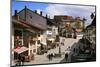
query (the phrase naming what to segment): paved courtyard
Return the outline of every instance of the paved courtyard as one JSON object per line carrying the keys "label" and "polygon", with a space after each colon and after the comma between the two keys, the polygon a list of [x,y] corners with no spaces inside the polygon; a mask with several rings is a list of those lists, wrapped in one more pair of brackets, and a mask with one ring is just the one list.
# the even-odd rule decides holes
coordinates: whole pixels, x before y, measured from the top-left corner
{"label": "paved courtyard", "polygon": [[[73,39],[73,38],[64,38],[64,37],[60,37],[60,43],[63,42],[64,43],[64,46],[60,44],[61,45],[61,54],[62,56],[58,58],[53,58],[52,61],[49,61],[49,59],[47,57],[48,54],[50,54],[50,53],[59,53],[59,47],[56,47],[55,49],[50,49],[48,52],[49,52],[42,55],[35,55],[35,59],[32,61],[31,62],[25,62],[25,65],[28,65],[28,64],[46,64],[46,63],[59,63],[62,62],[63,59],[64,59],[65,56],[65,53],[67,53],[70,54],[68,57],[68,62],[70,62],[70,55],[71,55],[72,51],[73,48],[77,46],[74,46],[76,42],[77,43],[79,41],[79,39]],[[69,49],[70,46],[70,49]],[[74,47],[73,46],[74,46]]]}

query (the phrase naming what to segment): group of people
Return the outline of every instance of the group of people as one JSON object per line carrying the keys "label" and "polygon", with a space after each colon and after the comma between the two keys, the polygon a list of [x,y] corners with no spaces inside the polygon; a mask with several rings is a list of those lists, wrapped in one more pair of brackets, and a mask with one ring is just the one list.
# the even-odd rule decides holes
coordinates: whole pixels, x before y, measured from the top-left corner
{"label": "group of people", "polygon": [[54,56],[52,52],[51,54],[48,54],[48,58],[50,62]]}
{"label": "group of people", "polygon": [[48,54],[47,57],[49,60],[50,61],[52,61],[53,58],[60,58],[61,56],[61,54],[59,53],[50,53],[52,54]]}
{"label": "group of people", "polygon": [[[52,61],[53,57],[54,57],[56,56],[52,53],[47,55],[49,56],[48,57],[49,61]],[[66,52],[65,57],[66,62],[68,59],[68,54]]]}

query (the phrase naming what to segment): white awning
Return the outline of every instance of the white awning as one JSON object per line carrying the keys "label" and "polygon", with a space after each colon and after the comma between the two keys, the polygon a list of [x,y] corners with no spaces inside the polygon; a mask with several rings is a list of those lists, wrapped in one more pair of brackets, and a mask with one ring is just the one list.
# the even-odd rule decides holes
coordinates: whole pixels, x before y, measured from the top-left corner
{"label": "white awning", "polygon": [[56,40],[54,38],[49,38],[48,40],[52,41]]}
{"label": "white awning", "polygon": [[15,49],[14,48],[14,52],[18,53],[19,54],[24,52],[28,50],[28,48],[23,46],[24,47],[19,47]]}
{"label": "white awning", "polygon": [[46,45],[48,44],[45,42],[41,42],[41,44]]}

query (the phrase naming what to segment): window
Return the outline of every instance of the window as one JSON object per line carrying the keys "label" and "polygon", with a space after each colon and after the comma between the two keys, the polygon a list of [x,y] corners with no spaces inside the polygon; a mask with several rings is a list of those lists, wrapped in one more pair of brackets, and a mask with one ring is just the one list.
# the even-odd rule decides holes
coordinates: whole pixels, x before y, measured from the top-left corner
{"label": "window", "polygon": [[35,45],[35,41],[31,40],[30,41],[31,46],[32,44]]}
{"label": "window", "polygon": [[40,34],[38,34],[38,37],[40,37]]}
{"label": "window", "polygon": [[37,43],[40,44],[40,40],[38,40]]}

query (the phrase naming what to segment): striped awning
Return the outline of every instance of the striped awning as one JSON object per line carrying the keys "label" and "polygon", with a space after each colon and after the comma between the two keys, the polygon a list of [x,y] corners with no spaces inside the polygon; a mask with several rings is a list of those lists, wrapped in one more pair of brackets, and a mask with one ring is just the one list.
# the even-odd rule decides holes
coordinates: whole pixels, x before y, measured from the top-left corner
{"label": "striped awning", "polygon": [[24,52],[28,50],[28,48],[23,46],[22,47],[18,47],[13,50],[15,52],[19,54]]}

